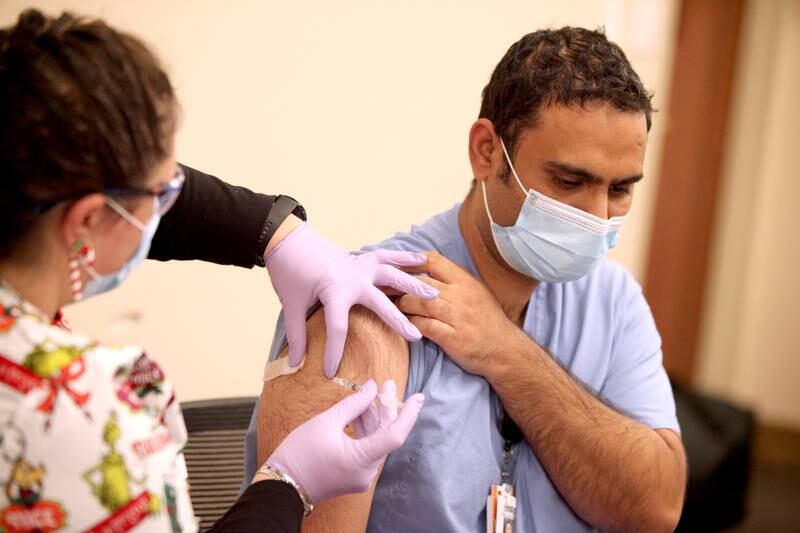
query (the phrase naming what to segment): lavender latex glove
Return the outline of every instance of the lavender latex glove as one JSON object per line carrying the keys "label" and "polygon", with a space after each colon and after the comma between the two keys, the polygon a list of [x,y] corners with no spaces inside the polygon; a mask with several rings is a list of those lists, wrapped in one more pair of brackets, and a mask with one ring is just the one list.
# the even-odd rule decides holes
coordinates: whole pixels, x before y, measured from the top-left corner
{"label": "lavender latex glove", "polygon": [[305,224],[301,224],[285,237],[268,255],[265,262],[274,288],[282,304],[289,348],[288,355],[290,365],[294,367],[302,362],[306,349],[306,315],[309,308],[318,300],[323,304],[327,331],[324,353],[324,373],[329,378],[334,377],[339,366],[347,334],[349,310],[354,304],[361,304],[375,312],[383,321],[408,341],[418,341],[421,337],[420,332],[375,285],[386,286],[425,299],[435,299],[439,291],[391,265],[410,266],[424,264],[427,258],[423,255],[410,252],[379,250],[358,255],[350,254],[315,232]]}
{"label": "lavender latex glove", "polygon": [[[408,399],[398,415],[396,410],[382,406],[376,409],[373,403],[377,394],[377,385],[370,379],[359,390],[308,421],[290,433],[265,463],[270,466],[288,474],[314,503],[338,496],[367,490],[375,477],[379,467],[388,454],[402,445],[413,427],[424,402],[423,394],[415,394]],[[344,433],[344,427],[352,422],[365,433],[355,440]],[[369,422],[355,423],[372,409],[376,418]],[[383,392],[396,390],[393,381],[389,387],[384,383]]]}
{"label": "lavender latex glove", "polygon": [[391,403],[386,400],[396,399],[397,395],[396,385],[393,380],[386,380],[383,384],[381,388],[376,401],[370,404],[367,410],[363,412],[359,418],[353,421],[353,426],[357,437],[362,438],[373,433],[382,426],[387,426],[397,418],[397,408],[396,403]]}

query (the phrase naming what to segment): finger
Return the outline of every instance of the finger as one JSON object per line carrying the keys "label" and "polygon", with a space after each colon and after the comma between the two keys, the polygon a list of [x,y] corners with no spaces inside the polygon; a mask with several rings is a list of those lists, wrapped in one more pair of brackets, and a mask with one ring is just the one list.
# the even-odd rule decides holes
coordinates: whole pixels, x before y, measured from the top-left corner
{"label": "finger", "polygon": [[303,360],[305,355],[307,338],[306,325],[306,310],[299,306],[284,307],[284,321],[286,326],[286,330],[288,345],[288,356],[290,367],[297,367]]}
{"label": "finger", "polygon": [[441,321],[434,318],[419,316],[411,316],[410,320],[421,332],[423,336],[442,346],[450,345],[449,340],[455,335],[456,331],[453,327]]}
{"label": "finger", "polygon": [[405,295],[396,301],[396,305],[400,311],[408,315],[416,315],[434,318],[444,322],[450,324],[453,306],[450,302],[441,299],[431,300],[423,300],[409,295]]}
{"label": "finger", "polygon": [[403,251],[389,250],[381,249],[373,252],[378,262],[384,264],[388,263],[403,266],[413,266],[422,265],[426,263],[428,259],[425,254]]}
{"label": "finger", "polygon": [[356,438],[362,438],[376,431],[381,425],[379,411],[374,402],[370,404],[367,410],[363,412],[361,416],[356,419],[352,423],[354,427]]}
{"label": "finger", "polygon": [[[446,284],[425,275],[415,275],[415,279],[433,287],[439,291],[438,298],[446,298],[447,290],[449,286]],[[386,286],[378,286],[379,290],[390,297],[403,295],[407,292]],[[377,282],[376,285],[380,285]]]}
{"label": "finger", "polygon": [[326,325],[326,336],[324,352],[324,372],[327,378],[332,379],[336,374],[342,357],[348,329],[348,321],[351,304],[337,300],[333,300],[324,304],[324,313]]}
{"label": "finger", "polygon": [[384,427],[390,425],[397,417],[397,390],[396,383],[390,379],[383,382],[379,395],[379,408],[377,409],[379,416],[379,427]]}
{"label": "finger", "polygon": [[329,416],[337,428],[344,429],[344,427],[353,422],[369,409],[377,395],[377,386],[374,381],[370,379],[362,385],[358,391],[341,400],[332,406],[325,412],[325,416]]}
{"label": "finger", "polygon": [[396,420],[390,426],[381,428],[371,435],[357,441],[356,445],[360,447],[365,458],[373,463],[382,461],[388,454],[402,446],[414,426],[424,402],[424,394],[415,394],[408,399]]}
{"label": "finger", "polygon": [[428,262],[423,265],[403,268],[406,272],[417,273],[428,273],[432,278],[448,284],[453,283],[463,276],[470,274],[448,259],[436,252],[427,252]]}
{"label": "finger", "polygon": [[439,292],[436,288],[413,276],[388,265],[377,265],[374,280],[376,285],[391,287],[406,293],[425,299],[433,299],[437,297]]}
{"label": "finger", "polygon": [[356,438],[361,438],[366,435],[369,434],[364,425],[362,421],[363,415],[362,416],[353,421],[352,424],[354,432]]}
{"label": "finger", "polygon": [[378,317],[390,327],[407,340],[414,342],[420,340],[421,334],[384,294],[374,287],[367,287],[359,301],[361,304],[375,312]]}

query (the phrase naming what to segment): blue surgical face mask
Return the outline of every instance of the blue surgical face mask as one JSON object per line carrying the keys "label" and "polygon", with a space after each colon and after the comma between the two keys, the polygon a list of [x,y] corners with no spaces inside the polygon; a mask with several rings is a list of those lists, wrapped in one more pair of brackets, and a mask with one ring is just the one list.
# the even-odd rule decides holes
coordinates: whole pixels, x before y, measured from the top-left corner
{"label": "blue surgical face mask", "polygon": [[126,210],[117,202],[109,197],[106,203],[124,219],[142,231],[142,236],[139,244],[133,255],[117,272],[100,275],[91,266],[83,265],[91,277],[84,286],[83,293],[84,299],[113,290],[126,280],[129,274],[145,260],[149,252],[152,241],[160,221],[161,215],[157,209],[158,203],[154,200],[154,210],[153,215],[147,224],[143,224]]}
{"label": "blue surgical face mask", "polygon": [[512,268],[524,275],[544,282],[555,283],[573,281],[590,273],[605,254],[618,243],[618,230],[626,217],[600,218],[545,196],[531,189],[526,192],[515,170],[502,139],[501,146],[514,178],[526,197],[514,226],[508,227],[499,226],[493,221],[488,205],[485,182],[482,182],[484,203],[490,221],[493,238],[499,253]]}

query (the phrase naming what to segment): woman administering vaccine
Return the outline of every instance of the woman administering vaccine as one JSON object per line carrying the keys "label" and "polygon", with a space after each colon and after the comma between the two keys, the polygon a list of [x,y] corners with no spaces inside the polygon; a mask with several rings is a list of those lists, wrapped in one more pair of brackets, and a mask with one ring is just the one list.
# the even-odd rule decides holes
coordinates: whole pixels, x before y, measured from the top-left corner
{"label": "woman administering vaccine", "polygon": [[[87,21],[64,15],[54,20],[32,10],[24,12],[15,26],[0,31],[0,364],[0,476],[6,488],[0,495],[0,529],[18,531],[195,531],[182,452],[187,435],[172,387],[155,361],[137,347],[111,347],[69,329],[61,318],[60,308],[117,287],[147,255],[155,230],[182,190],[184,176],[173,155],[177,105],[171,84],[151,52],[136,38],[118,32],[99,21]],[[404,442],[422,406],[422,396],[411,396],[399,413],[390,401],[376,405],[377,385],[370,380],[360,390],[293,431],[262,467],[252,484],[214,529],[242,531],[298,530],[302,514],[310,512],[315,501],[367,489],[385,456]],[[351,256],[320,237],[301,222],[303,214],[292,201],[276,201],[263,229],[264,259],[287,316],[295,319],[292,362],[298,365],[305,349],[304,313],[317,299],[326,305],[326,314],[338,326],[326,352],[326,369],[338,366],[350,304],[366,304],[408,339],[420,335],[374,285],[390,286],[426,298],[436,297],[426,286],[389,265],[415,265],[425,260],[412,254],[388,252]],[[342,431],[351,422],[357,433],[353,439]],[[380,396],[390,396],[394,384],[386,382]]]}

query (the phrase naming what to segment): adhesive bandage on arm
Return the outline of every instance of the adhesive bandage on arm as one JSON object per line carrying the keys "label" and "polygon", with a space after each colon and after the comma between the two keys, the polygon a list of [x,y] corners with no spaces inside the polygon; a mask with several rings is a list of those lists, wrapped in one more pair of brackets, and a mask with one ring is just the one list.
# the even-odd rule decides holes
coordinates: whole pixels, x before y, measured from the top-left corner
{"label": "adhesive bandage on arm", "polygon": [[278,377],[296,373],[304,367],[305,359],[296,367],[290,367],[288,357],[283,357],[267,363],[265,366],[263,381],[268,382]]}

